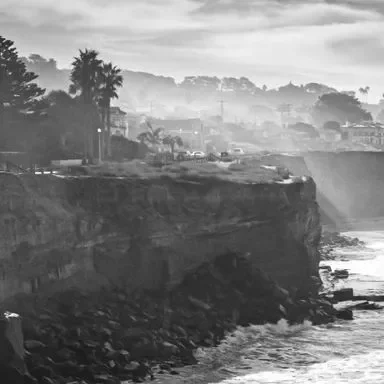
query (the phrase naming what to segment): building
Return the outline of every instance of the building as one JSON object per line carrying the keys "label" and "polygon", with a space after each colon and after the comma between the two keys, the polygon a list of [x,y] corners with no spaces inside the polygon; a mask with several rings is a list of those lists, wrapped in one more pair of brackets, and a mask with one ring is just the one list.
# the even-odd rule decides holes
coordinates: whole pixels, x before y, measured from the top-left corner
{"label": "building", "polygon": [[321,139],[328,142],[337,142],[342,140],[342,134],[340,131],[332,129],[323,129],[319,131]]}
{"label": "building", "polygon": [[164,120],[160,119],[152,119],[151,122],[154,129],[160,128],[164,128],[164,135],[180,136],[184,143],[189,145],[193,150],[205,150],[204,127],[203,122],[199,119],[177,119],[179,120],[168,119]]}
{"label": "building", "polygon": [[126,138],[128,138],[129,134],[129,130],[127,113],[123,111],[118,107],[112,107],[110,108],[111,130],[111,134],[117,136],[122,136]]}
{"label": "building", "polygon": [[341,129],[347,139],[352,142],[357,143],[361,143],[377,145],[384,145],[384,125],[380,123],[368,121],[369,122],[364,122],[353,124],[347,122],[346,124],[341,127]]}

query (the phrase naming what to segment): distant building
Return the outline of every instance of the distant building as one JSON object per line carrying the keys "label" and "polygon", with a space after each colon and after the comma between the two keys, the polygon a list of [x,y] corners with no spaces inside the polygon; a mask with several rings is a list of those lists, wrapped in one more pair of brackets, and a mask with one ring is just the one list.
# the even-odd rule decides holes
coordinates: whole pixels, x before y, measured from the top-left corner
{"label": "distant building", "polygon": [[355,143],[360,143],[380,145],[384,145],[384,125],[380,123],[368,121],[354,124],[347,123],[341,127],[341,129],[347,139]]}
{"label": "distant building", "polygon": [[331,142],[335,142],[343,140],[342,139],[342,133],[339,131],[331,129],[324,129],[318,132],[320,133],[320,138],[325,141]]}
{"label": "distant building", "polygon": [[335,121],[329,121],[324,124],[322,128],[318,129],[320,136],[321,139],[328,142],[336,142],[340,141],[344,138],[346,138],[341,129],[341,127],[339,123]]}
{"label": "distant building", "polygon": [[28,153],[24,152],[19,152],[3,151],[5,152],[0,152],[0,170],[3,171],[7,171],[11,170],[19,168],[17,167],[24,168],[29,168],[31,165],[31,159]]}
{"label": "distant building", "polygon": [[111,107],[110,111],[111,125],[111,134],[117,136],[122,136],[126,138],[128,138],[129,127],[128,126],[128,120],[127,113],[123,111],[118,107]]}
{"label": "distant building", "polygon": [[205,145],[204,136],[204,125],[200,119],[180,119],[176,120],[170,119],[152,119],[151,122],[154,129],[159,128],[164,128],[164,135],[180,136],[184,143],[186,143],[190,145],[192,149],[196,149],[204,150]]}

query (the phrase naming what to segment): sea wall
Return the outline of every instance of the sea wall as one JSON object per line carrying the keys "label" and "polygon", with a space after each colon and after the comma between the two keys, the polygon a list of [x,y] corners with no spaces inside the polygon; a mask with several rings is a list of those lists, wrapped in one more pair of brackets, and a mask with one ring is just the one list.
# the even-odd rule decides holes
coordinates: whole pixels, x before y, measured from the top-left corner
{"label": "sea wall", "polygon": [[209,178],[186,179],[165,177],[153,179],[88,177],[82,178],[59,178],[49,175],[44,176],[0,174],[0,301],[19,293],[61,290],[72,286],[93,289],[102,285],[115,285],[130,291],[143,288],[156,289],[169,287],[178,283],[190,271],[226,252],[233,251],[247,255],[253,267],[262,269],[282,286],[294,292],[308,290],[318,272],[319,257],[317,248],[321,232],[315,185],[312,179],[284,184],[274,183],[254,184]]}

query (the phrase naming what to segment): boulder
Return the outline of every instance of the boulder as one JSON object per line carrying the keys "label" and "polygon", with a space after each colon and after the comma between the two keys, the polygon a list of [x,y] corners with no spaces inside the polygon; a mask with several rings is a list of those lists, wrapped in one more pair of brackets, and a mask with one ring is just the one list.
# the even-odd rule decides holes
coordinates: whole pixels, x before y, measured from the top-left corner
{"label": "boulder", "polygon": [[336,315],[337,318],[344,320],[353,320],[353,313],[351,309],[342,309],[344,310],[339,310]]}
{"label": "boulder", "polygon": [[353,289],[351,288],[344,288],[333,292],[334,298],[335,300],[339,302],[342,301],[346,301],[353,300]]}
{"label": "boulder", "polygon": [[344,269],[342,270],[336,270],[331,274],[336,278],[341,279],[345,279],[349,277],[349,273],[348,270]]}
{"label": "boulder", "polygon": [[350,307],[351,309],[366,310],[380,310],[384,307],[375,303],[371,303],[367,301],[366,302],[360,303]]}
{"label": "boulder", "polygon": [[[15,313],[6,312],[0,315],[0,375],[2,384],[23,384],[27,381],[26,378],[29,377],[24,360],[24,342],[23,338],[21,317]],[[28,382],[33,382],[31,377]]]}
{"label": "boulder", "polygon": [[165,358],[169,358],[174,355],[177,355],[179,351],[179,348],[175,345],[168,342],[161,342],[159,346],[159,353],[161,357]]}

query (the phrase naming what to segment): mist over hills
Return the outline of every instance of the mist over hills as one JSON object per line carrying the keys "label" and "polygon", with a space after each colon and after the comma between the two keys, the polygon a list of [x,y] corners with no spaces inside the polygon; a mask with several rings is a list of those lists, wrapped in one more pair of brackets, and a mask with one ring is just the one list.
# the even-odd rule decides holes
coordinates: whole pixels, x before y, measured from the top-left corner
{"label": "mist over hills", "polygon": [[[277,107],[282,104],[291,104],[293,113],[305,120],[310,108],[319,97],[324,94],[337,91],[355,94],[353,90],[338,90],[323,84],[313,82],[302,85],[295,85],[290,82],[276,89],[270,89],[264,84],[256,84],[246,77],[229,77],[221,78],[209,76],[187,76],[179,84],[174,78],[143,72],[123,70],[124,86],[119,91],[119,99],[114,103],[131,112],[149,113],[158,118],[182,118],[205,117],[219,115],[221,111],[221,100],[223,101],[224,117],[229,121],[253,121],[259,123],[266,120],[271,121],[278,121],[279,117]],[[70,69],[59,69],[54,59],[47,59],[37,54],[22,58],[28,69],[39,75],[37,82],[48,91],[62,89],[68,91],[69,83]],[[364,106],[375,118],[382,107],[375,105],[364,104]]]}

